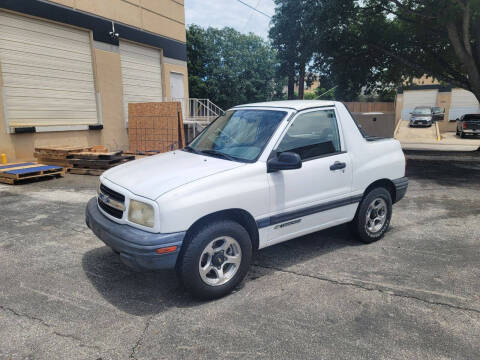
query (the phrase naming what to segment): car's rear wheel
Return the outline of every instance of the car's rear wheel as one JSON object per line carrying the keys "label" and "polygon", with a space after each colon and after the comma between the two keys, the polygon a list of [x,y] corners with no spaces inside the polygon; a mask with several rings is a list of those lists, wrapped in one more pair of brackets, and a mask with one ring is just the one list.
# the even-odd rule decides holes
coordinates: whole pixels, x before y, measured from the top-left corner
{"label": "car's rear wheel", "polygon": [[382,187],[380,188],[375,188],[365,195],[360,204],[354,219],[351,223],[351,228],[353,232],[362,242],[371,243],[381,239],[389,228],[392,212],[392,199],[389,191]]}
{"label": "car's rear wheel", "polygon": [[236,222],[228,220],[222,220],[205,225],[192,232],[187,240],[185,247],[177,265],[177,272],[186,289],[196,297],[204,299],[212,299],[224,296],[232,291],[243,279],[247,273],[250,265],[252,254],[252,244],[248,232]]}
{"label": "car's rear wheel", "polygon": [[466,136],[466,135],[462,130],[460,133],[460,137],[463,138],[467,137]]}

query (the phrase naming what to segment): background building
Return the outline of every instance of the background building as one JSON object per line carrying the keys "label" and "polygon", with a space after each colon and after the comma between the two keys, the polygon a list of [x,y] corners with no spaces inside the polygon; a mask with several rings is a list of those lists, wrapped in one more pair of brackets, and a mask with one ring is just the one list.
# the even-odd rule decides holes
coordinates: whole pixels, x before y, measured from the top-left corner
{"label": "background building", "polygon": [[30,0],[0,0],[0,153],[6,153],[9,160],[32,158],[34,147],[42,145],[79,145],[83,146],[101,144],[113,149],[126,149],[128,145],[127,103],[132,102],[164,101],[173,98],[188,99],[188,81],[187,77],[185,16],[183,0],[56,0],[49,1]]}
{"label": "background building", "polygon": [[445,120],[439,123],[440,131],[456,131],[456,125],[455,120],[465,114],[470,113],[480,113],[480,105],[474,94],[467,90],[432,84],[433,85],[425,85],[406,87],[398,91],[396,99],[396,120],[403,119],[408,120],[413,109],[418,106],[423,106],[440,107],[445,109]]}

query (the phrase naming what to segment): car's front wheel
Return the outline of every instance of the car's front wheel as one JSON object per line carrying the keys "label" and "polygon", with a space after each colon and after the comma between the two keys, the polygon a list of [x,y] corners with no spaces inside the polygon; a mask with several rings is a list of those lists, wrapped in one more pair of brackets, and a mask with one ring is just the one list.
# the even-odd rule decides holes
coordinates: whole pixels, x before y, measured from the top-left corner
{"label": "car's front wheel", "polygon": [[375,188],[365,195],[360,204],[355,217],[351,224],[351,228],[353,232],[362,242],[371,243],[376,241],[382,238],[389,227],[392,213],[392,199],[389,191],[382,187],[380,188]]}
{"label": "car's front wheel", "polygon": [[177,266],[177,272],[186,289],[196,297],[204,299],[212,299],[221,297],[229,293],[241,282],[248,272],[252,256],[252,244],[248,232],[238,223],[228,220],[209,223],[192,232],[186,242],[185,248]]}

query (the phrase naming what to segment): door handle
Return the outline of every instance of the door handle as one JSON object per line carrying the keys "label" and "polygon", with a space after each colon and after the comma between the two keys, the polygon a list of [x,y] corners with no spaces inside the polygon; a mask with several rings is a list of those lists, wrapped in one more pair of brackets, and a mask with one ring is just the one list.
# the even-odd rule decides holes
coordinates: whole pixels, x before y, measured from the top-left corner
{"label": "door handle", "polygon": [[337,161],[332,165],[330,166],[330,170],[333,171],[340,170],[346,168],[346,163]]}

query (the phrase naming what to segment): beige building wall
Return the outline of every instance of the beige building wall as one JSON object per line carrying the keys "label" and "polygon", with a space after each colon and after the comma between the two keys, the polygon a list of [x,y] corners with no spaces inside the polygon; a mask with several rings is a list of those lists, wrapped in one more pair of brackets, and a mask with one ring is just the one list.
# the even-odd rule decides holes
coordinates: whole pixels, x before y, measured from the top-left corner
{"label": "beige building wall", "polygon": [[400,121],[402,116],[403,102],[403,94],[397,94],[396,98],[395,109],[395,122],[396,124]]}
{"label": "beige building wall", "polygon": [[448,120],[451,104],[452,96],[452,92],[439,92],[437,98],[437,106],[445,109],[444,121],[438,122],[440,131],[443,133],[443,132],[447,132],[456,131],[456,122],[449,121],[449,118]]}
{"label": "beige building wall", "polygon": [[[35,159],[33,155],[35,146],[52,145],[76,145],[81,146],[104,145],[113,150],[128,150],[128,131],[125,126],[123,108],[123,96],[122,75],[119,50],[117,46],[96,42],[92,41],[92,60],[95,76],[96,91],[99,93],[101,106],[96,110],[101,112],[103,130],[82,130],[51,132],[41,132],[21,134],[8,133],[6,126],[4,103],[0,95],[0,154],[5,153],[9,162]],[[52,0],[63,5],[109,18],[156,33],[160,35],[184,42],[186,37],[184,18],[183,0]],[[185,98],[188,98],[188,75],[186,62],[164,57],[162,53],[162,86],[164,97],[170,97],[170,72],[182,73],[184,77]],[[2,84],[0,66],[0,89]]]}
{"label": "beige building wall", "polygon": [[170,99],[171,95],[170,80],[170,76],[172,72],[176,73],[180,73],[184,75],[184,88],[186,93],[185,98],[189,98],[188,87],[188,72],[185,66],[173,63],[168,63],[169,59],[165,59],[163,65],[163,77],[165,80],[164,96]]}
{"label": "beige building wall", "polygon": [[62,5],[110,19],[148,31],[162,35],[179,41],[186,42],[185,21],[184,4],[183,0],[51,0],[51,1]]}

